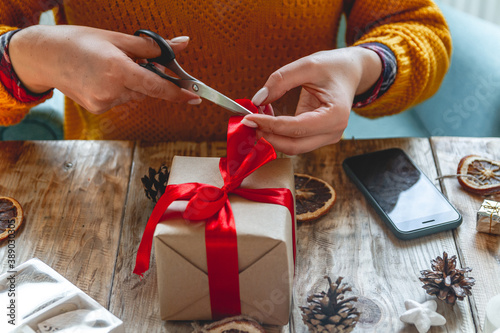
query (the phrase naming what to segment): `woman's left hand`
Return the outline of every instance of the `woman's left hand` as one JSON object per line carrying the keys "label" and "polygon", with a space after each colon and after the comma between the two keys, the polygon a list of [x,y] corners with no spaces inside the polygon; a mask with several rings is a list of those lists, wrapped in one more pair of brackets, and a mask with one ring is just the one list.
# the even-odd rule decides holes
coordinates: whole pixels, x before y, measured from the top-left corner
{"label": "woman's left hand", "polygon": [[382,64],[378,55],[373,51],[360,47],[349,47],[335,50],[319,52],[300,59],[281,68],[270,76],[262,89],[253,97],[252,102],[258,106],[265,106],[264,113],[272,114],[272,108],[270,104],[283,96],[286,92],[295,87],[302,86],[299,102],[294,116],[274,116],[263,114],[255,114],[246,116],[241,123],[251,127],[258,128],[257,134],[267,140],[279,151],[292,155],[307,152],[326,145],[338,142],[347,126],[348,120],[354,97],[366,91],[379,79],[382,69]]}

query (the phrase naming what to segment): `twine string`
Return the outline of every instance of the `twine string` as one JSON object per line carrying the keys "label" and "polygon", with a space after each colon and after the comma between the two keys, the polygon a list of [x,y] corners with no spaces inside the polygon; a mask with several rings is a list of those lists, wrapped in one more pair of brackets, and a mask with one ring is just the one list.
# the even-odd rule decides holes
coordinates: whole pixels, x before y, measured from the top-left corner
{"label": "twine string", "polygon": [[475,180],[478,180],[476,176],[467,174],[447,174],[449,175],[445,175],[439,176],[434,179],[439,180],[446,178],[450,178],[461,177],[471,178]]}
{"label": "twine string", "polygon": [[489,232],[490,233],[492,232],[493,216],[493,215],[497,214],[500,215],[500,207],[498,202],[495,203],[495,205],[493,205],[489,202],[487,202],[482,205],[485,210],[490,211],[491,211],[490,217]]}

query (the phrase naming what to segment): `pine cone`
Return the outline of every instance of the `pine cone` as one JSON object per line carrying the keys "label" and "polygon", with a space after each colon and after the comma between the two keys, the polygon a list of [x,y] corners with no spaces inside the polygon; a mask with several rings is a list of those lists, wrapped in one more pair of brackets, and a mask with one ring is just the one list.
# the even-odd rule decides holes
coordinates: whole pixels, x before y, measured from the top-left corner
{"label": "pine cone", "polygon": [[147,198],[152,200],[155,204],[164,193],[166,188],[169,175],[168,168],[163,164],[157,171],[150,167],[149,170],[149,178],[148,175],[141,178]]}
{"label": "pine cone", "polygon": [[439,256],[431,261],[432,265],[432,270],[421,270],[422,277],[418,278],[424,283],[423,287],[429,295],[436,295],[438,299],[442,300],[449,304],[454,305],[457,299],[463,300],[466,295],[471,295],[471,288],[475,283],[475,279],[471,277],[465,277],[465,273],[470,272],[472,269],[468,267],[464,268],[456,268],[456,255],[454,255],[448,259],[448,254],[443,251],[443,258],[439,257]]}
{"label": "pine cone", "polygon": [[307,299],[308,307],[300,307],[302,311],[302,318],[304,322],[308,327],[311,332],[351,332],[354,328],[358,321],[360,314],[354,306],[352,302],[357,301],[357,297],[344,298],[345,291],[352,291],[352,289],[345,284],[341,284],[343,277],[339,277],[334,284],[329,277],[325,276],[329,283],[329,288],[326,293],[323,291],[319,294],[310,295]]}

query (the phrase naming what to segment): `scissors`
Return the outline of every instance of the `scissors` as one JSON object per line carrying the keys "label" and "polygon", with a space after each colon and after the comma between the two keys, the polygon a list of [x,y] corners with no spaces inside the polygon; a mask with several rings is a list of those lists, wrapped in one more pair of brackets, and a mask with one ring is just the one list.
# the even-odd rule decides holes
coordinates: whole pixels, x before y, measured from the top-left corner
{"label": "scissors", "polygon": [[[141,66],[153,72],[163,78],[175,84],[180,87],[192,92],[201,97],[211,101],[220,106],[235,113],[244,115],[253,113],[224,95],[188,74],[182,69],[175,59],[175,54],[170,46],[161,36],[154,32],[144,29],[140,29],[135,32],[134,35],[138,36],[142,34],[149,36],[158,44],[161,50],[161,56],[146,60],[149,62],[138,64]],[[153,62],[160,64],[179,76],[179,78],[177,78],[167,75],[155,66]]]}

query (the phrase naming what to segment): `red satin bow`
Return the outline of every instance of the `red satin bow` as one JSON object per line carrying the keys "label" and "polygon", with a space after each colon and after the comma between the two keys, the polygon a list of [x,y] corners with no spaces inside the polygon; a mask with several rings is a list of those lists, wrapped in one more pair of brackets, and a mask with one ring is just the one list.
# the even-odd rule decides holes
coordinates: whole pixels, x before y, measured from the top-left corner
{"label": "red satin bow", "polygon": [[[208,184],[190,183],[167,186],[166,190],[156,205],[149,219],[138,250],[134,272],[142,276],[149,268],[151,248],[155,229],[165,211],[172,202],[178,200],[190,200],[182,216],[187,220],[198,221],[202,220],[206,221],[205,232],[207,265],[212,316],[214,320],[229,316],[241,314],[241,301],[240,303],[237,239],[234,219],[227,193],[235,194],[252,201],[282,205],[288,208],[294,222],[294,207],[293,196],[289,189],[249,189],[239,188],[242,180],[260,167],[276,158],[276,154],[272,145],[262,138],[254,144],[256,139],[255,130],[240,124],[241,117],[231,117],[228,127],[227,152],[227,158],[220,158],[219,168],[225,184],[220,188]],[[236,101],[252,111],[257,112],[257,108],[248,100],[238,100]],[[293,252],[295,261],[295,229],[293,225]]]}

